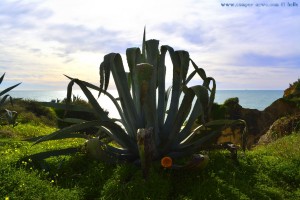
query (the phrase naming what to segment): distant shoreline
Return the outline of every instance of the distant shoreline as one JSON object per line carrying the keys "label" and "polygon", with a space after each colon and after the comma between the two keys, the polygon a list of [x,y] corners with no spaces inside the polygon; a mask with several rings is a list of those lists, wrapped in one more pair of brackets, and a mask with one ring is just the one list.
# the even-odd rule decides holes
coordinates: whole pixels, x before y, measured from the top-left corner
{"label": "distant shoreline", "polygon": [[[273,102],[279,98],[283,97],[283,90],[217,90],[215,98],[215,102],[219,104],[223,104],[226,99],[234,97],[238,97],[240,105],[245,108],[249,108],[254,109],[263,110]],[[48,102],[52,100],[58,100],[56,99],[63,100],[66,96],[68,90],[13,90],[8,93],[14,98],[19,98],[35,100],[40,101],[44,101]],[[100,105],[104,108],[110,111],[110,112],[114,117],[117,112],[114,108],[114,106],[106,96],[102,95],[98,101],[100,101]],[[76,89],[72,91],[74,95],[86,100],[85,96],[82,91]],[[110,93],[116,97],[117,97],[117,90],[109,90]],[[99,92],[91,90],[97,99],[98,93]]]}

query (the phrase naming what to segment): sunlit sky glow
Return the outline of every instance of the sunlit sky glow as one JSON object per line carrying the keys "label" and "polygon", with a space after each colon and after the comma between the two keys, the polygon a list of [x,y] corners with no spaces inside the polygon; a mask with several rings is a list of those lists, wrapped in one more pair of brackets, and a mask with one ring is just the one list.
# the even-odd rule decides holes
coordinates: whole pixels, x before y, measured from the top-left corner
{"label": "sunlit sky glow", "polygon": [[[246,1],[226,0],[221,1],[211,0],[129,0],[123,1],[111,0],[107,1],[99,0],[27,0],[22,1],[0,0],[0,74],[6,72],[6,76],[1,88],[20,82],[19,90],[43,89],[50,89],[57,90],[66,89],[68,81],[64,74],[98,84],[99,80],[99,65],[102,61],[104,55],[111,52],[121,53],[123,57],[123,62],[127,63],[124,55],[127,47],[141,47],[143,28],[147,26],[147,39],[159,39],[161,44],[168,44],[176,50],[185,50],[189,51],[191,58],[211,76],[217,80],[217,89],[284,89],[300,77],[300,0],[295,7],[282,6],[276,7],[223,7],[220,3],[247,3]],[[252,0],[248,3],[280,3],[283,1],[274,1]]]}

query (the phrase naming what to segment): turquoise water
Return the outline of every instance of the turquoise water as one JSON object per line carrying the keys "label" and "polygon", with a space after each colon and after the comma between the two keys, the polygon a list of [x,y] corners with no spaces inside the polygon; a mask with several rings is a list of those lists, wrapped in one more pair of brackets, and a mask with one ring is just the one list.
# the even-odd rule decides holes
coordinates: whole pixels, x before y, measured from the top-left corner
{"label": "turquoise water", "polygon": [[[283,90],[219,90],[216,94],[215,102],[222,104],[226,99],[233,97],[238,97],[241,106],[245,108],[249,108],[261,110],[265,109],[268,106],[277,99],[283,96]],[[16,90],[9,93],[13,98],[33,99],[39,101],[46,101],[48,102],[54,99],[58,99],[63,100],[66,96],[66,91],[20,91]],[[99,100],[102,106],[109,111],[111,117],[118,117],[117,111],[114,106],[107,97],[101,96]],[[74,90],[74,94],[84,99],[84,94],[78,90]],[[118,95],[117,94],[116,90],[109,91],[114,95]],[[92,93],[97,97],[97,92]]]}
{"label": "turquoise water", "polygon": [[215,102],[220,103],[224,103],[225,100],[232,97],[238,97],[240,105],[245,108],[250,108],[254,109],[263,110],[273,102],[284,95],[282,90],[218,90],[216,94]]}

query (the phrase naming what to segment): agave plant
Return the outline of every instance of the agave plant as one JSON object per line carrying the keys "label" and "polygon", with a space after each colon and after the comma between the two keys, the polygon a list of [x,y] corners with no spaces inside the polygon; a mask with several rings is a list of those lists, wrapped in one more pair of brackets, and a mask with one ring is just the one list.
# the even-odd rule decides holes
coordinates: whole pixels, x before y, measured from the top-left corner
{"label": "agave plant", "polygon": [[[97,120],[89,121],[74,119],[64,119],[78,124],[57,131],[37,141],[37,143],[49,140],[74,137],[76,131],[90,127],[97,127],[114,141],[107,143],[98,138],[90,140],[87,144],[89,149],[100,156],[103,160],[116,161],[139,161],[145,165],[147,160],[159,160],[164,157],[176,158],[194,154],[206,144],[210,143],[220,134],[220,130],[211,127],[223,125],[225,121],[209,122],[211,108],[214,100],[216,89],[216,82],[212,77],[208,77],[203,69],[198,67],[190,57],[187,51],[176,51],[168,45],[164,45],[159,48],[159,41],[154,39],[146,41],[144,32],[142,48],[130,48],[126,49],[126,55],[129,72],[125,71],[121,55],[117,53],[111,53],[104,56],[104,60],[100,65],[100,86],[67,76],[70,80],[67,92],[67,109],[77,109],[68,107],[72,94],[72,89],[75,82],[86,96],[93,108],[91,112],[95,113]],[[90,89],[98,91],[99,95],[106,95],[113,102],[119,113],[121,119],[110,119],[105,113],[95,97],[91,93]],[[115,98],[107,90],[112,75],[119,96]],[[166,88],[166,67],[171,67],[173,77],[171,86]],[[165,66],[165,60],[168,52],[172,62],[172,66]],[[191,86],[187,85],[193,80],[199,84]],[[199,126],[195,128],[193,123],[198,119]]]}
{"label": "agave plant", "polygon": [[[5,120],[10,124],[15,125],[15,123],[17,116],[17,112],[8,110],[9,109],[1,109],[0,111],[1,115],[0,117],[0,121]],[[0,108],[2,107],[7,100],[9,100],[11,104],[13,104],[12,97],[8,94],[7,93],[22,83],[19,83],[7,88],[0,92]],[[0,84],[2,83],[5,75],[5,72],[0,78]]]}

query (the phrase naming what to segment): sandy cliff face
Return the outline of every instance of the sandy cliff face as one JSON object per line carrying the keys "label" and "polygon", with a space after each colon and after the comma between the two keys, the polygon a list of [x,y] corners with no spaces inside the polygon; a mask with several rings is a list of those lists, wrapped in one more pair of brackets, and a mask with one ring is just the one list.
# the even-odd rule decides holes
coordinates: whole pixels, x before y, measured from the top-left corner
{"label": "sandy cliff face", "polygon": [[[277,120],[282,117],[295,114],[300,113],[300,110],[296,102],[290,101],[284,98],[280,98],[274,102],[264,110],[262,111],[255,109],[244,108],[238,104],[238,101],[225,106],[227,106],[226,111],[226,118],[231,119],[242,119],[246,121],[248,130],[247,139],[247,147],[249,148],[258,142],[261,136],[267,133],[271,125]],[[240,127],[227,127],[222,131],[227,134],[222,134],[222,136],[218,139],[218,143],[226,141],[226,142],[241,143],[239,140],[238,134],[240,131]]]}

